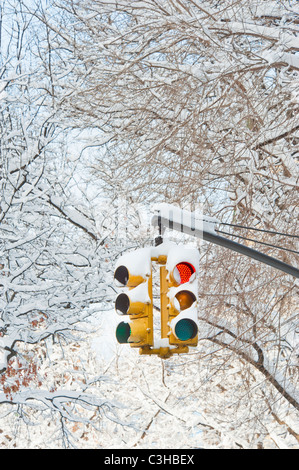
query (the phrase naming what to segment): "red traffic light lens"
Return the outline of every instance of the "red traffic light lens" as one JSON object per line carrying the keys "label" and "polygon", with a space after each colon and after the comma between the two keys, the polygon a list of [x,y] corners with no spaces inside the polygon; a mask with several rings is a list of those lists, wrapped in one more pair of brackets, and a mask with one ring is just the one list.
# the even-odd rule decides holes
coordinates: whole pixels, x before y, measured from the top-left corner
{"label": "red traffic light lens", "polygon": [[174,276],[175,280],[179,285],[185,283],[189,281],[193,273],[195,273],[195,270],[194,266],[187,262],[182,262],[178,264],[177,264],[174,270]]}

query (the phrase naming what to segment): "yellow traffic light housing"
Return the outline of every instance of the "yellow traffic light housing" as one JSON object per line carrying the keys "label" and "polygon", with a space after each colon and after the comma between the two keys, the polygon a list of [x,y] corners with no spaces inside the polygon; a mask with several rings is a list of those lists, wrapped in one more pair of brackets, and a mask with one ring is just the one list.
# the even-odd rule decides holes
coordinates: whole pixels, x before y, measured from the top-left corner
{"label": "yellow traffic light housing", "polygon": [[[189,346],[196,346],[198,342],[197,311],[197,279],[199,260],[198,250],[177,246],[173,244],[163,244],[158,247],[140,249],[121,257],[115,270],[114,277],[119,286],[125,287],[125,291],[118,295],[115,304],[115,308],[118,314],[128,316],[128,320],[121,322],[116,328],[116,336],[119,343],[129,343],[131,347],[139,347],[140,354],[155,354],[164,359],[174,354],[188,353]],[[161,338],[154,341],[153,295],[152,262],[156,262],[160,266]]]}
{"label": "yellow traffic light housing", "polygon": [[[153,310],[152,287],[152,275],[150,263],[148,259],[149,253],[147,249],[136,250],[146,259],[143,268],[139,273],[134,272],[135,267],[134,262],[136,258],[136,252],[132,253],[130,258],[127,254],[121,259],[115,271],[114,276],[117,284],[127,288],[126,292],[119,294],[115,303],[115,308],[118,314],[123,315],[128,315],[129,319],[120,323],[117,327],[116,332],[116,337],[119,343],[130,343],[131,347],[149,347],[153,346]],[[122,262],[127,264],[120,264]]]}

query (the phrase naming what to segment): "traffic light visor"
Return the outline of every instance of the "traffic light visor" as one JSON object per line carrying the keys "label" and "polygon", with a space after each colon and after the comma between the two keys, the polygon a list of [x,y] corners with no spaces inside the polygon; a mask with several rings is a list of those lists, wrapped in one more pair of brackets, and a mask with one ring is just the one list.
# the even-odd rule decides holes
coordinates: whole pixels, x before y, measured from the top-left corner
{"label": "traffic light visor", "polygon": [[182,341],[186,341],[192,339],[197,335],[198,329],[196,324],[193,320],[189,319],[182,319],[177,322],[175,326],[175,331],[174,331],[177,338]]}
{"label": "traffic light visor", "polygon": [[195,269],[193,265],[187,262],[181,262],[176,265],[173,272],[173,276],[176,283],[179,285],[183,284],[190,281],[191,276],[195,273]]}
{"label": "traffic light visor", "polygon": [[122,322],[117,326],[116,331],[116,337],[118,342],[122,344],[123,343],[127,343],[128,341],[128,339],[131,333],[131,330],[129,324],[124,322]]}
{"label": "traffic light visor", "polygon": [[125,266],[121,265],[116,270],[114,274],[114,278],[121,284],[125,286],[126,286],[129,278],[129,274],[128,270]]}

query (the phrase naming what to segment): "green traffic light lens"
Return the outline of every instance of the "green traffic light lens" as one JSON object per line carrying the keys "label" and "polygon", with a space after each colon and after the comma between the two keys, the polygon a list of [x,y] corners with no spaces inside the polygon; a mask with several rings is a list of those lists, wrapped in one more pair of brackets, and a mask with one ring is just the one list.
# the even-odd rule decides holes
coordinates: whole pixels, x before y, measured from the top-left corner
{"label": "green traffic light lens", "polygon": [[193,320],[189,319],[181,319],[183,320],[179,320],[175,326],[175,334],[179,340],[184,341],[186,341],[190,339],[193,339],[197,334],[198,329],[196,324]]}
{"label": "green traffic light lens", "polygon": [[116,336],[117,340],[120,344],[127,343],[128,341],[128,339],[131,333],[131,330],[129,324],[124,322],[122,322],[117,326],[116,331]]}

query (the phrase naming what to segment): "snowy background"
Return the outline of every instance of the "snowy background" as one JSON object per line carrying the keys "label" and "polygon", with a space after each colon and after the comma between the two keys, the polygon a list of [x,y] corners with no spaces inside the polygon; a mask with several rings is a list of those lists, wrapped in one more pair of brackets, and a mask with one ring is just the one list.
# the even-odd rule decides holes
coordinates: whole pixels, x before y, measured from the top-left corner
{"label": "snowy background", "polygon": [[[115,342],[115,328],[120,319],[113,308],[118,291],[112,276],[120,256],[140,248],[151,247],[158,232],[150,223],[154,204],[165,203],[190,211],[202,211],[222,234],[298,268],[299,198],[299,149],[298,2],[292,0],[158,1],[117,0],[0,0],[0,448],[93,448],[116,449],[202,448],[299,449],[298,354],[298,279],[220,247],[166,229],[164,238],[199,249],[198,307],[199,343],[189,353],[164,360],[155,356],[140,356],[137,350]],[[154,295],[154,305],[159,308],[159,299]]]}

